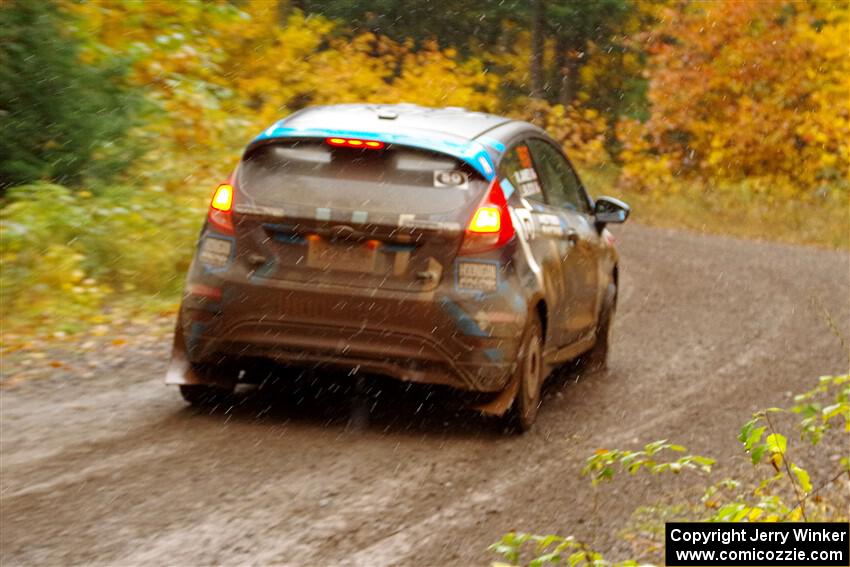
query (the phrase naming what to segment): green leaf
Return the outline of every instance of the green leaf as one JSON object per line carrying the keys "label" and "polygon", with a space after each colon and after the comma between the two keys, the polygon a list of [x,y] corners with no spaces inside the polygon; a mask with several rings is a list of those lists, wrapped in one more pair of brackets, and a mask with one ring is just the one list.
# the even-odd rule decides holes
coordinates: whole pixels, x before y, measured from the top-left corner
{"label": "green leaf", "polygon": [[529,567],[542,567],[547,564],[556,564],[560,563],[561,559],[561,554],[557,552],[551,552],[553,553],[548,553],[536,558],[529,563]]}
{"label": "green leaf", "polygon": [[754,444],[758,443],[761,439],[766,429],[765,425],[752,429],[744,441],[745,449],[750,450]]}
{"label": "green leaf", "polygon": [[538,552],[542,552],[546,550],[549,546],[556,542],[560,542],[564,539],[559,536],[555,535],[548,535],[539,539],[537,544],[537,548]]}
{"label": "green leaf", "polygon": [[776,453],[783,454],[786,452],[787,444],[787,440],[783,435],[779,434],[772,434],[768,435],[765,441],[767,448],[771,453]]}
{"label": "green leaf", "polygon": [[720,508],[713,518],[718,521],[729,521],[743,510],[746,512],[746,506],[741,503],[730,503]]}
{"label": "green leaf", "polygon": [[754,465],[758,464],[761,460],[764,454],[767,450],[767,446],[763,444],[759,445],[752,449],[751,454],[751,460]]}
{"label": "green leaf", "polygon": [[717,462],[713,459],[701,456],[692,456],[691,461],[699,465],[702,470],[708,473],[712,472],[711,471],[711,467]]}
{"label": "green leaf", "polygon": [[587,558],[586,557],[586,553],[583,551],[578,551],[569,556],[568,560],[571,567],[574,567],[580,563],[585,562]]}
{"label": "green leaf", "polygon": [[747,440],[750,435],[750,431],[753,427],[753,423],[756,423],[752,420],[750,420],[741,427],[741,431],[738,435],[738,440],[742,443]]}
{"label": "green leaf", "polygon": [[846,403],[838,403],[825,407],[824,407],[822,411],[824,420],[828,421],[834,417],[843,413],[850,411],[850,406]]}
{"label": "green leaf", "polygon": [[808,493],[812,490],[812,486],[808,472],[805,470],[792,463],[790,467],[793,473],[794,473],[804,492]]}
{"label": "green leaf", "polygon": [[744,443],[749,436],[750,432],[754,426],[756,420],[750,420],[743,425],[738,436],[738,440]]}

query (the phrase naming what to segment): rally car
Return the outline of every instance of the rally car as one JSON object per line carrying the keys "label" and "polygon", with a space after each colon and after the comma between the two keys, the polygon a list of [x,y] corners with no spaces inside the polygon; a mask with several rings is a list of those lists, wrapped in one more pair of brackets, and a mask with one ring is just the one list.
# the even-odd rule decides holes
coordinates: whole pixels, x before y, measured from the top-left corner
{"label": "rally car", "polygon": [[419,383],[439,384],[490,395],[479,407],[485,412],[505,415],[518,431],[527,430],[535,422],[543,383],[552,368],[580,357],[593,367],[605,366],[618,293],[618,256],[606,224],[625,222],[630,208],[613,197],[590,198],[562,149],[542,130],[526,122],[457,108],[428,108],[412,105],[351,104],[305,108],[271,125],[249,144],[233,174],[215,189],[189,272],[179,313],[167,383],[178,385],[185,400],[199,405],[235,388],[244,361],[270,359],[287,365],[342,367]]}

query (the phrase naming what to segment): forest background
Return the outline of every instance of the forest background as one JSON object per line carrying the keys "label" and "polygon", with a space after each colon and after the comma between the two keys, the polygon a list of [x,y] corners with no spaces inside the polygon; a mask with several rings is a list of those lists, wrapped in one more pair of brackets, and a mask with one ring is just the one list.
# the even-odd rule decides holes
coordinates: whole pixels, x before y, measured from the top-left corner
{"label": "forest background", "polygon": [[71,333],[119,314],[173,313],[211,191],[232,170],[245,144],[271,123],[307,105],[359,102],[456,106],[531,120],[550,132],[579,167],[590,193],[615,195],[633,204],[635,222],[844,249],[850,247],[850,3],[843,1],[718,1],[596,0],[590,2],[495,0],[324,0],[139,1],[1,0],[0,9],[0,238],[2,316],[7,332]]}

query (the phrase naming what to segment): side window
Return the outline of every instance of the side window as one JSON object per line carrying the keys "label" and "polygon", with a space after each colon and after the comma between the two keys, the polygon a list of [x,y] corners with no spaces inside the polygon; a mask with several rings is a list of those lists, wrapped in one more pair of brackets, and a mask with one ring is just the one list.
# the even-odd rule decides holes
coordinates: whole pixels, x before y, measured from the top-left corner
{"label": "side window", "polygon": [[584,213],[589,213],[590,209],[588,201],[576,174],[570,165],[557,149],[548,143],[541,140],[530,140],[528,143],[531,149],[535,163],[542,179],[543,186],[549,199],[550,204],[571,209]]}
{"label": "side window", "polygon": [[508,150],[503,156],[499,166],[499,178],[508,181],[519,195],[526,198],[539,201],[544,201],[537,173],[534,167],[529,148],[526,143],[521,143]]}

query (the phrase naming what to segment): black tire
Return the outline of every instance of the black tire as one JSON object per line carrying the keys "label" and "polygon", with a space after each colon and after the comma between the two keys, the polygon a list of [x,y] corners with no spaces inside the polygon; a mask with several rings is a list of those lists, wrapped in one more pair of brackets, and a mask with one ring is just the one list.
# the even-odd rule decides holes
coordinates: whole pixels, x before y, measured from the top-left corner
{"label": "black tire", "polygon": [[523,337],[518,358],[516,371],[518,375],[519,384],[516,396],[510,409],[506,416],[508,429],[513,432],[520,433],[530,430],[537,419],[543,382],[546,375],[544,370],[542,326],[538,317],[534,315],[531,319]]}
{"label": "black tire", "polygon": [[611,333],[614,314],[616,310],[616,306],[617,292],[616,287],[612,284],[607,295],[607,300],[600,315],[600,320],[597,326],[596,333],[596,341],[593,347],[581,357],[581,366],[585,369],[592,372],[605,370],[607,368],[609,348],[611,343]]}
{"label": "black tire", "polygon": [[198,407],[215,405],[222,402],[231,394],[233,390],[217,386],[203,385],[180,385],[180,392],[185,401],[191,405]]}
{"label": "black tire", "polygon": [[210,382],[206,384],[198,384],[180,385],[180,392],[185,401],[194,406],[209,406],[219,404],[234,392],[235,382],[228,382],[222,381],[233,369],[226,365],[196,364],[192,363],[192,373]]}

